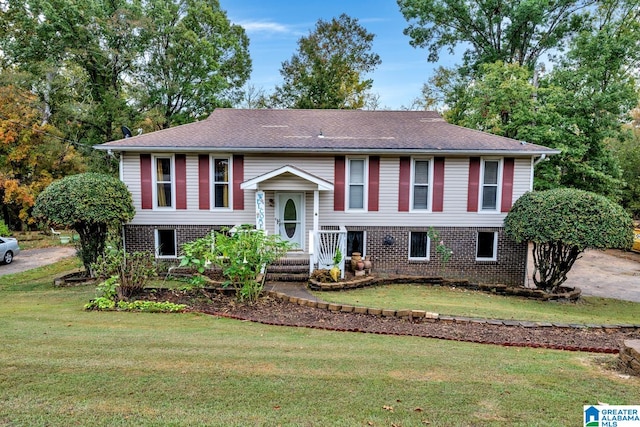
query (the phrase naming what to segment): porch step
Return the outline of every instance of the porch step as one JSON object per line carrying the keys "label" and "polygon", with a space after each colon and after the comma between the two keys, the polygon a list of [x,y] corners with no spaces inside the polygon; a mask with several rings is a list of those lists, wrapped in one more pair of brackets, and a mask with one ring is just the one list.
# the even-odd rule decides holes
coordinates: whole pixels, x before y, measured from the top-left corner
{"label": "porch step", "polygon": [[267,269],[267,273],[266,280],[268,281],[293,282],[308,281],[309,277],[309,258],[296,257],[294,258],[284,258],[274,262]]}

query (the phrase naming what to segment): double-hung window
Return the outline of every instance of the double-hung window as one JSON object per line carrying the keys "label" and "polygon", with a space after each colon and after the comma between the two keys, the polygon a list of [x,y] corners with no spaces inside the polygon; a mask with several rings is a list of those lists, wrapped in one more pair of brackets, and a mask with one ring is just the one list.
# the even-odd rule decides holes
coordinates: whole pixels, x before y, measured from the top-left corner
{"label": "double-hung window", "polygon": [[230,208],[230,178],[231,174],[230,165],[230,158],[213,158],[213,208]]}
{"label": "double-hung window", "polygon": [[366,159],[349,159],[348,166],[348,208],[361,210],[365,208],[365,204],[366,174]]}
{"label": "double-hung window", "polygon": [[430,160],[416,159],[413,162],[412,187],[412,209],[417,210],[429,210],[430,208],[429,198],[430,190]]}
{"label": "double-hung window", "polygon": [[501,161],[496,159],[486,159],[482,161],[481,192],[481,211],[496,211],[499,206],[499,194]]}
{"label": "double-hung window", "polygon": [[417,231],[411,231],[409,238],[409,259],[414,260],[429,260],[430,240],[427,232]]}
{"label": "double-hung window", "polygon": [[155,172],[154,176],[155,180],[155,206],[159,208],[171,208],[175,205],[173,201],[174,195],[174,170],[173,157],[155,157]]}

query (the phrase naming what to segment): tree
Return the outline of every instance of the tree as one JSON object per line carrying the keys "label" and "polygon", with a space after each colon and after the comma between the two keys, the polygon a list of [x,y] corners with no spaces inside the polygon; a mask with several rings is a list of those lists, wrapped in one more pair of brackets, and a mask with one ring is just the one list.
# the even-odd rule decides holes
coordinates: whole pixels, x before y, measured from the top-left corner
{"label": "tree", "polygon": [[[82,129],[81,138],[91,145],[115,139],[114,133],[123,122],[128,122],[133,112],[125,97],[127,81],[134,69],[136,58],[142,55],[141,21],[142,15],[139,1],[121,0],[83,0],[76,2],[60,0],[28,0],[23,2],[11,1],[2,16],[2,26],[7,32],[0,47],[13,66],[32,75],[32,80],[56,124],[79,123]],[[55,112],[63,106],[55,102],[60,91],[67,90],[62,84],[63,75],[75,74],[78,83],[69,94],[73,96],[73,108],[65,109],[72,116],[58,117]]]}
{"label": "tree", "polygon": [[515,139],[526,139],[527,130],[536,122],[535,114],[538,106],[534,95],[537,90],[531,83],[531,74],[528,69],[517,64],[510,64],[498,61],[494,63],[483,64],[479,66],[478,74],[479,78],[475,80],[475,84],[469,87],[465,93],[466,101],[460,104],[465,106],[463,113],[456,117],[456,123],[463,126]]}
{"label": "tree", "polygon": [[622,191],[622,198],[621,203],[625,208],[629,210],[636,219],[640,219],[640,110],[634,109],[632,112],[633,121],[624,126],[624,131],[619,138],[611,138],[606,141],[608,146],[618,161],[622,170],[622,177],[626,184]]}
{"label": "tree", "polygon": [[637,47],[640,42],[640,31],[636,11],[628,13],[621,5],[603,24],[581,32],[568,42],[566,54],[556,57],[552,71],[541,75],[517,64],[500,62],[478,65],[474,73],[465,75],[460,71],[440,69],[431,81],[437,98],[450,108],[443,115],[450,122],[558,149],[562,152],[536,167],[535,188],[541,190],[559,187],[573,187],[605,195],[616,201],[620,200],[624,183],[618,162],[609,147],[611,142],[625,137],[620,125],[628,120],[628,111],[639,103],[635,80],[640,59]]}
{"label": "tree", "polygon": [[374,35],[358,24],[358,20],[343,13],[338,19],[334,18],[330,21],[318,20],[314,31],[308,36],[300,38],[298,42],[298,52],[288,61],[283,62],[280,72],[284,79],[283,85],[276,88],[273,98],[276,105],[287,108],[333,109],[352,109],[364,107],[366,93],[372,86],[372,79],[363,80],[361,76],[374,70],[381,62],[379,56],[371,51]]}
{"label": "tree", "polygon": [[248,40],[242,27],[230,23],[217,0],[80,0],[72,2],[61,0],[12,0],[0,9],[0,47],[5,65],[23,73],[23,87],[37,93],[46,112],[45,117],[71,138],[90,146],[120,138],[121,125],[134,125],[156,129],[197,120],[217,106],[231,106],[239,97],[241,87],[248,78],[251,68],[248,50]]}
{"label": "tree", "polygon": [[504,220],[505,233],[517,242],[531,242],[533,246],[533,257],[534,267],[533,280],[537,287],[555,293],[567,278],[566,276],[575,262],[586,249],[630,248],[633,240],[633,225],[630,217],[623,208],[601,195],[576,189],[559,188],[551,190],[531,192],[525,194],[518,199]]}
{"label": "tree", "polygon": [[85,173],[66,177],[51,184],[39,195],[33,213],[34,217],[46,221],[52,225],[72,228],[80,235],[80,245],[78,252],[87,272],[93,275],[91,266],[103,252],[109,228],[119,227],[132,219],[135,213],[131,195],[125,185],[118,179],[108,175],[93,173]]}
{"label": "tree", "polygon": [[499,61],[527,66],[532,69],[543,54],[562,45],[572,35],[584,27],[589,17],[586,10],[596,4],[595,0],[504,1],[498,0],[398,0],[401,12],[410,24],[403,32],[409,36],[414,47],[425,47],[429,50],[428,61],[437,63],[441,48],[447,48],[452,53],[458,45],[468,46],[464,54],[465,65],[474,68],[479,64]]}
{"label": "tree", "polygon": [[543,144],[562,150],[562,154],[554,157],[543,166],[546,180],[551,176],[551,183],[538,180],[538,185],[553,186],[556,182],[561,186],[568,186],[604,194],[616,201],[620,199],[623,183],[620,167],[607,144],[607,140],[624,138],[621,124],[629,121],[629,111],[638,104],[639,99],[635,81],[636,70],[640,59],[637,46],[640,42],[640,30],[638,21],[619,20],[592,31],[585,31],[574,39],[567,54],[560,60],[546,78],[539,80],[542,89],[540,101],[545,107],[545,114],[538,117],[538,124],[546,128],[548,143]]}
{"label": "tree", "polygon": [[66,175],[84,171],[83,159],[72,144],[60,137],[60,132],[50,124],[41,124],[41,114],[36,97],[31,93],[10,85],[0,87],[0,199],[2,203],[2,218],[13,229],[18,230],[35,223],[31,216],[31,210],[39,193],[54,180]]}
{"label": "tree", "polygon": [[140,69],[137,93],[141,110],[146,111],[157,109],[162,117],[160,127],[164,128],[197,120],[206,116],[216,107],[232,105],[240,99],[240,90],[247,80],[251,71],[251,60],[249,56],[249,41],[242,27],[231,23],[217,0],[154,0],[146,3],[145,14],[150,21],[145,27],[143,37],[149,41]]}

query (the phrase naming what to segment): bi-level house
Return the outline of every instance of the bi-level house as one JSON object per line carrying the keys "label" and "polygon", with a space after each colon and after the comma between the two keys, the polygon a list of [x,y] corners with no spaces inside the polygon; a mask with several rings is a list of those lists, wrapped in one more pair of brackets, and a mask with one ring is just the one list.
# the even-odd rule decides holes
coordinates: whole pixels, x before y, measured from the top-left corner
{"label": "bi-level house", "polygon": [[[206,120],[111,142],[95,147],[120,154],[120,176],[132,193],[137,215],[125,228],[126,250],[154,250],[158,258],[174,259],[179,255],[180,245],[216,229],[248,223],[293,243],[299,253],[310,254],[311,268],[327,266],[325,242],[339,242],[348,258],[355,251],[371,258],[374,272],[447,276],[480,282],[522,285],[526,274],[527,246],[510,240],[503,232],[503,219],[516,199],[532,189],[534,164],[557,151],[552,149],[448,124],[436,112],[414,111],[306,110],[263,110],[217,109]],[[444,266],[434,250],[439,242],[430,242],[429,229],[437,230],[444,245],[453,250],[452,258]]]}

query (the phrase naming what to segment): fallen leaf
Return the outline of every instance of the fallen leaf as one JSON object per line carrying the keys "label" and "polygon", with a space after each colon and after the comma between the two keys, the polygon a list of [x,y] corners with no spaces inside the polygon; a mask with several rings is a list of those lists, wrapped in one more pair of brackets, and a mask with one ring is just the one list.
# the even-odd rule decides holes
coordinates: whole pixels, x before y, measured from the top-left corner
{"label": "fallen leaf", "polygon": [[393,412],[393,407],[389,405],[384,405],[382,408],[391,412]]}
{"label": "fallen leaf", "polygon": [[281,406],[277,405],[273,407],[274,410],[278,410],[281,409]]}
{"label": "fallen leaf", "polygon": [[422,412],[423,410],[422,408],[418,407],[417,407],[413,410],[416,412]]}

